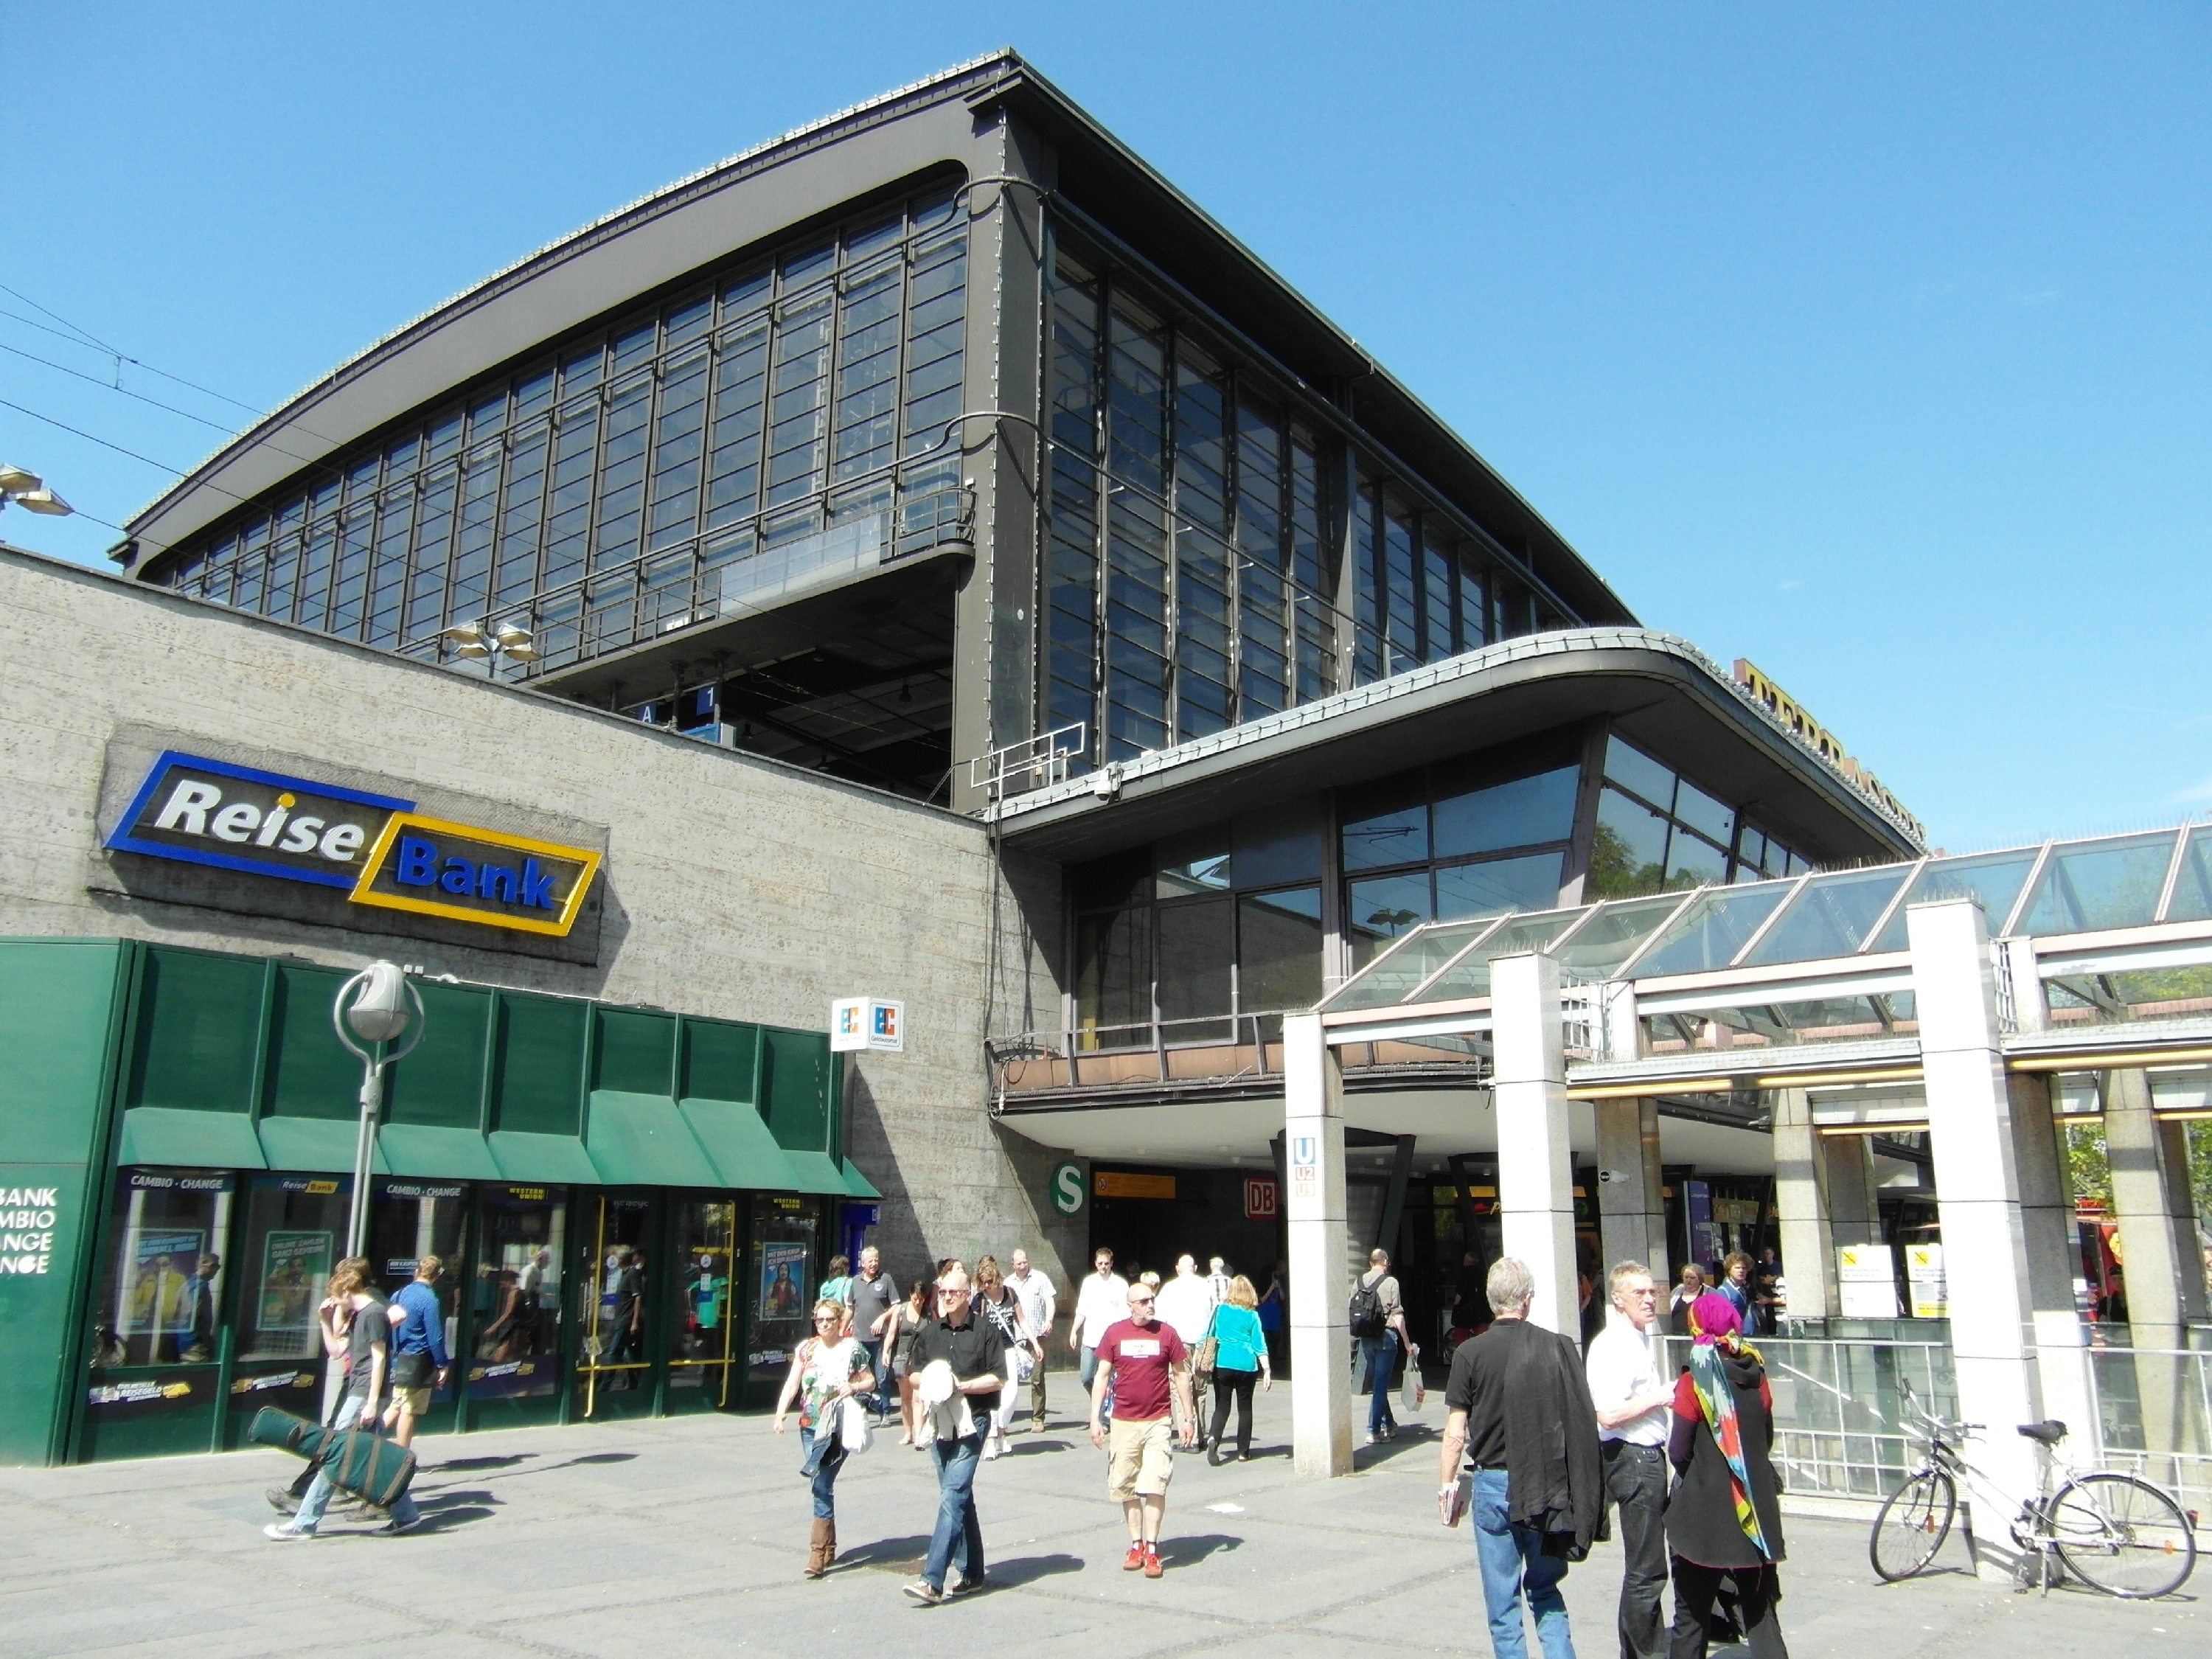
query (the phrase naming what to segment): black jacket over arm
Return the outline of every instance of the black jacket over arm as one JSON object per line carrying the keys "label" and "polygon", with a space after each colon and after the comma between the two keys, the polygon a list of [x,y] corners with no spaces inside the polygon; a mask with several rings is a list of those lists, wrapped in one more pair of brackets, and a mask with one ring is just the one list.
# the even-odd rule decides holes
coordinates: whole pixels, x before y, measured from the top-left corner
{"label": "black jacket over arm", "polygon": [[1547,1341],[1517,1344],[1505,1394],[1510,1520],[1546,1534],[1547,1553],[1581,1558],[1598,1530],[1604,1508],[1596,1417],[1577,1344],[1569,1336],[1544,1331]]}

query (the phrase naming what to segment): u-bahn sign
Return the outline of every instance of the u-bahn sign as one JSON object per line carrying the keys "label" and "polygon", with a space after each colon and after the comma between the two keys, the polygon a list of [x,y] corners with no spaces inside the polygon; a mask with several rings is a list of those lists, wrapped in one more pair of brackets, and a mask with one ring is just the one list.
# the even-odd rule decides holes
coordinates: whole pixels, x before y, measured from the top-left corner
{"label": "u-bahn sign", "polygon": [[601,860],[598,852],[417,814],[412,801],[170,750],[159,755],[106,844],[109,848],[347,890],[350,902],[514,930],[565,937],[574,925]]}

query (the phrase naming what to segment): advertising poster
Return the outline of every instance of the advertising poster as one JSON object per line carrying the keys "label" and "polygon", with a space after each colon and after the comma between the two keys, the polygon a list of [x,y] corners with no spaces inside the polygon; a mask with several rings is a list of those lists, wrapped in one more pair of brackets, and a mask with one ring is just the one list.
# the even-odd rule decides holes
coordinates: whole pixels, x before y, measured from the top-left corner
{"label": "advertising poster", "polygon": [[184,1333],[191,1328],[191,1303],[187,1287],[195,1273],[205,1236],[197,1229],[151,1229],[138,1232],[136,1241],[136,1273],[131,1304],[132,1329],[142,1332]]}
{"label": "advertising poster", "polygon": [[1906,1245],[1905,1251],[1911,1312],[1913,1318],[1936,1319],[1948,1317],[1948,1294],[1942,1244],[1932,1243]]}
{"label": "advertising poster", "polygon": [[1899,1316],[1892,1249],[1886,1244],[1839,1246],[1837,1252],[1840,1312],[1843,1317],[1894,1319]]}
{"label": "advertising poster", "polygon": [[322,1287],[333,1266],[334,1235],[328,1231],[271,1231],[266,1235],[261,1284],[256,1312],[256,1328],[260,1333],[306,1334],[311,1326]]}
{"label": "advertising poster", "polygon": [[761,1248],[760,1316],[764,1320],[799,1319],[806,1309],[808,1243],[804,1241],[764,1241]]}

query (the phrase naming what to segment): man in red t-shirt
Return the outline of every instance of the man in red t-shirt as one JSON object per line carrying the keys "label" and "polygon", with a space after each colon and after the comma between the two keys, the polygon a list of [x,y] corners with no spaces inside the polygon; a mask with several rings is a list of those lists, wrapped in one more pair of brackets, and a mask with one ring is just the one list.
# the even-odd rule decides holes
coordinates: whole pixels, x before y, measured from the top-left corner
{"label": "man in red t-shirt", "polygon": [[1093,1387],[1090,1432],[1094,1445],[1109,1446],[1108,1431],[1100,1420],[1109,1389],[1113,1399],[1109,1453],[1109,1494],[1123,1504],[1131,1540],[1124,1567],[1157,1579],[1164,1574],[1157,1547],[1173,1464],[1170,1389],[1183,1425],[1182,1443],[1188,1449],[1195,1445],[1196,1423],[1186,1345],[1173,1328],[1154,1318],[1154,1294],[1150,1287],[1140,1283],[1129,1288],[1128,1317],[1110,1326],[1095,1347],[1098,1370]]}

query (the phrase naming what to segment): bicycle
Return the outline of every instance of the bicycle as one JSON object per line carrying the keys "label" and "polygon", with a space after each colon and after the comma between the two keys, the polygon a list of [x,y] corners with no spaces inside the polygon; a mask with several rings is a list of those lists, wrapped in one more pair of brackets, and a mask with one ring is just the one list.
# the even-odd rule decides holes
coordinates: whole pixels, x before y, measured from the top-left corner
{"label": "bicycle", "polygon": [[[2196,1511],[2185,1511],[2170,1493],[2139,1476],[2106,1468],[2072,1474],[2053,1492],[2051,1482],[2056,1445],[2068,1432],[2063,1421],[2051,1420],[2020,1425],[2017,1431],[2039,1446],[2038,1492],[2024,1502],[2009,1530],[2015,1546],[2035,1557],[2037,1581],[2042,1595],[2068,1573],[2094,1590],[2122,1599],[2154,1599],[2177,1591],[2194,1571]],[[1905,1405],[1918,1419],[1927,1439],[1919,1467],[1885,1501],[1874,1522],[1869,1548],[1872,1568],[1886,1582],[1899,1582],[1924,1571],[1942,1547],[1956,1514],[1958,1480],[1973,1471],[1961,1452],[1965,1437],[1985,1426],[1939,1418],[1921,1406],[1906,1389]]]}

